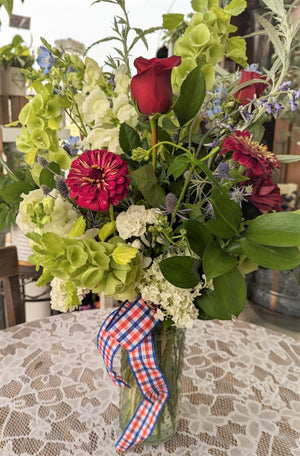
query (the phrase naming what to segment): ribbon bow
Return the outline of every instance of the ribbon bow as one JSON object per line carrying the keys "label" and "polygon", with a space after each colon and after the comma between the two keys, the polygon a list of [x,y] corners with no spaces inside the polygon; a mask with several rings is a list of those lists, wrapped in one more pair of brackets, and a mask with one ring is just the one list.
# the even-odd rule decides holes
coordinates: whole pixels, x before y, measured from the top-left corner
{"label": "ribbon bow", "polygon": [[159,415],[169,396],[169,389],[165,378],[158,366],[155,351],[153,331],[158,322],[155,318],[155,311],[148,306],[140,296],[133,302],[125,301],[121,307],[109,314],[99,330],[97,342],[98,349],[102,356],[108,373],[114,383],[119,386],[131,387],[113,370],[113,363],[115,355],[121,346],[127,350],[129,363],[143,397],[142,401],[115,446],[117,450],[124,451],[148,438],[152,433]]}

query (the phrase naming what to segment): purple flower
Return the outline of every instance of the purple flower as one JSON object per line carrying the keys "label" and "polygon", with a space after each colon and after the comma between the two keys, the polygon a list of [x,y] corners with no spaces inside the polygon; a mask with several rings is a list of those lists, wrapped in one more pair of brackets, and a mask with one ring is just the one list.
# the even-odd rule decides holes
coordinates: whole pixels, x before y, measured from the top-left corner
{"label": "purple flower", "polygon": [[42,46],[40,46],[40,50],[41,52],[38,56],[36,60],[38,64],[41,68],[44,68],[44,70],[43,74],[47,74],[53,66],[54,64],[54,58],[51,52],[46,48]]}
{"label": "purple flower", "polygon": [[280,117],[280,111],[283,110],[284,110],[284,108],[279,102],[275,101],[273,105],[274,113],[278,119],[279,115]]}
{"label": "purple flower", "polygon": [[277,90],[288,90],[292,83],[292,81],[287,81],[285,82],[277,88],[279,89]]}
{"label": "purple flower", "polygon": [[295,112],[297,109],[297,103],[293,100],[295,99],[289,99],[289,101],[290,107],[292,112]]}

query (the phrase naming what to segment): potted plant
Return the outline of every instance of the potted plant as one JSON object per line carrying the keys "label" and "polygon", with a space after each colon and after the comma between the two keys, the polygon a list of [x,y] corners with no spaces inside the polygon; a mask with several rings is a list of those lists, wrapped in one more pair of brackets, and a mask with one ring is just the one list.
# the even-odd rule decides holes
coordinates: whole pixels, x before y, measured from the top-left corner
{"label": "potted plant", "polygon": [[31,51],[24,43],[23,38],[19,35],[15,35],[10,43],[1,47],[0,50],[0,93],[3,95],[18,95],[20,96],[25,95],[25,78],[20,70],[31,67],[34,61],[34,57]]}

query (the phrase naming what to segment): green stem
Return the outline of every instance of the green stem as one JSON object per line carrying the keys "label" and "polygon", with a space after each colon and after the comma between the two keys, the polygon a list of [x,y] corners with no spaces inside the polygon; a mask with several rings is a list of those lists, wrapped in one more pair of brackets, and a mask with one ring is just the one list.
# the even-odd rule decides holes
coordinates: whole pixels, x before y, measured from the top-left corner
{"label": "green stem", "polygon": [[114,212],[113,205],[110,205],[109,210],[109,211],[111,222],[114,222],[115,221]]}
{"label": "green stem", "polygon": [[172,227],[175,220],[176,215],[182,200],[183,200],[184,196],[188,186],[190,180],[195,168],[196,164],[194,163],[193,163],[190,168],[188,174],[188,175],[185,181],[179,197],[176,204],[175,208],[173,212],[171,221],[170,226]]}
{"label": "green stem", "polygon": [[157,159],[157,155],[158,145],[157,147],[158,141],[158,118],[156,115],[152,117],[150,117],[150,124],[152,136],[152,163],[154,171],[156,170]]}

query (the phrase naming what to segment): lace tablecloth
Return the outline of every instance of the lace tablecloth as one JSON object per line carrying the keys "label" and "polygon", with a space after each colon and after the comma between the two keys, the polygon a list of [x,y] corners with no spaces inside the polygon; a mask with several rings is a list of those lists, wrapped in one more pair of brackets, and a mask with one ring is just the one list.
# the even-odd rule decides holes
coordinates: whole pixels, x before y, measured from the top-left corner
{"label": "lace tablecloth", "polygon": [[[243,322],[198,321],[187,334],[180,423],[177,434],[168,442],[159,446],[143,445],[128,451],[126,455],[161,456],[165,455],[182,456],[300,456],[300,343],[289,337]],[[96,348],[96,338],[99,326],[108,312],[100,309],[55,316],[0,331],[0,456],[89,456],[108,456],[120,454],[115,450],[114,445],[120,435],[118,420],[118,388],[113,385],[104,368],[103,362]]]}

